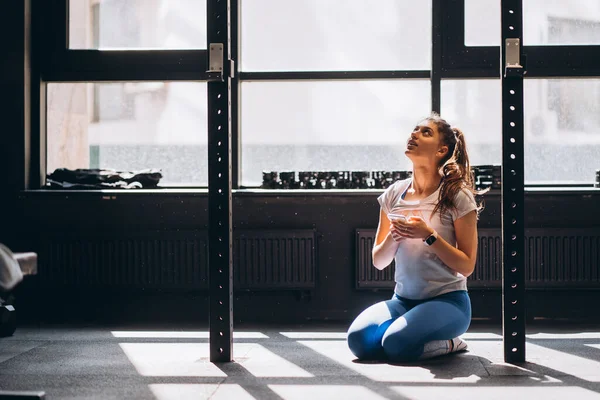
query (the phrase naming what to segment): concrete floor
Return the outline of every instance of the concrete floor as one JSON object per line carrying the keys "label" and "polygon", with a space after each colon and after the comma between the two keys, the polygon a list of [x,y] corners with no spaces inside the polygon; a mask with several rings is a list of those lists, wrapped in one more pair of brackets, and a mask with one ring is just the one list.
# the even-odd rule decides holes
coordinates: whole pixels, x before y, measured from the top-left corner
{"label": "concrete floor", "polygon": [[239,328],[234,333],[234,363],[216,364],[208,362],[208,334],[206,330],[181,329],[175,330],[89,327],[19,328],[13,337],[0,339],[0,390],[44,390],[48,399],[275,399],[279,400],[314,399],[478,399],[600,399],[600,327],[529,328],[527,339],[527,363],[517,366],[503,363],[501,328],[473,325],[463,337],[469,345],[470,351],[410,365],[357,362],[346,347],[344,326],[306,325],[301,327]]}

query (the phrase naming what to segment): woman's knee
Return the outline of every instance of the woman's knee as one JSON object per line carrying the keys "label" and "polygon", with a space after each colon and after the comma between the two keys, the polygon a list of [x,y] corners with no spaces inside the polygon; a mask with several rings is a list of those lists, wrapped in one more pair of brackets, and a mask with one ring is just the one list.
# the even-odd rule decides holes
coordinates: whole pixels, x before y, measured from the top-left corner
{"label": "woman's knee", "polygon": [[367,350],[368,346],[367,341],[367,336],[364,332],[364,330],[349,330],[347,336],[347,340],[348,346],[351,352],[358,358],[363,358],[368,351]]}
{"label": "woman's knee", "polygon": [[359,314],[348,329],[347,338],[347,342],[350,349],[355,356],[361,359],[375,359],[385,357],[381,345],[381,339],[388,328],[399,315],[407,311],[396,301],[384,301],[371,306]]}
{"label": "woman's knee", "polygon": [[378,359],[384,357],[381,341],[383,334],[389,326],[392,321],[386,321],[382,323],[373,322],[369,324],[365,324],[364,321],[355,321],[350,327],[347,333],[347,339],[348,347],[355,356],[360,359]]}
{"label": "woman's knee", "polygon": [[375,337],[375,332],[377,327],[370,326],[354,329],[351,326],[347,334],[347,339],[348,347],[355,356],[360,359],[366,359],[376,357],[381,351],[381,344]]}
{"label": "woman's knee", "polygon": [[382,342],[382,348],[387,358],[391,361],[412,361],[418,359],[418,358],[422,351],[422,345],[419,343],[409,339],[400,334],[393,335],[384,335]]}

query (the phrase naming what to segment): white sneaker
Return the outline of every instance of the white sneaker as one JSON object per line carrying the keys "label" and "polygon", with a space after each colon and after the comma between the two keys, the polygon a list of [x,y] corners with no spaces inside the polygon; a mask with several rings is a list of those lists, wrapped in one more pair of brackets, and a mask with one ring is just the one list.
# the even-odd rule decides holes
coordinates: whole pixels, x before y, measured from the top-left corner
{"label": "white sneaker", "polygon": [[424,345],[424,350],[422,355],[418,358],[422,360],[458,352],[466,351],[468,347],[466,343],[461,339],[457,337],[453,339],[447,340],[438,340],[429,342]]}
{"label": "white sneaker", "polygon": [[451,340],[450,341],[451,346],[449,350],[450,350],[449,353],[467,351],[468,347],[467,343],[460,338],[458,337]]}

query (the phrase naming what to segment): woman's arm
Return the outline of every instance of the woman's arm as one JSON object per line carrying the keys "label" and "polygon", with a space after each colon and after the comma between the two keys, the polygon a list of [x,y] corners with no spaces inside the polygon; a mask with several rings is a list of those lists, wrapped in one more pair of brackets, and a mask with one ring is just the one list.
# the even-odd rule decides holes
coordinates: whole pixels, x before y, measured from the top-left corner
{"label": "woman's arm", "polygon": [[[473,211],[454,221],[455,234],[457,241],[457,248],[450,244],[439,235],[437,239],[430,247],[431,251],[435,253],[447,266],[466,277],[470,276],[474,270],[476,261],[478,241],[477,230],[477,216],[476,211]],[[406,223],[394,221],[403,237],[423,240],[433,233],[433,229],[426,224],[420,217],[410,217]]]}
{"label": "woman's arm", "polygon": [[381,208],[375,243],[372,252],[372,256],[373,264],[377,269],[382,270],[388,266],[393,260],[399,245],[399,241],[402,239],[396,229],[393,227],[383,209]]}
{"label": "woman's arm", "polygon": [[454,270],[466,277],[470,276],[474,270],[476,262],[478,241],[477,228],[477,216],[476,211],[473,211],[454,221],[455,232],[457,243],[457,247],[455,247],[440,237],[430,246],[431,250],[447,265]]}

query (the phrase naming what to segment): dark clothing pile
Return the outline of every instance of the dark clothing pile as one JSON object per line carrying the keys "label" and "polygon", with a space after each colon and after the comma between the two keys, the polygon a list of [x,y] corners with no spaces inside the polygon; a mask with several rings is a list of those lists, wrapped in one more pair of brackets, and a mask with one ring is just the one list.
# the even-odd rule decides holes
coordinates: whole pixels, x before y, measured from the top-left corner
{"label": "dark clothing pile", "polygon": [[131,172],[118,171],[106,169],[79,169],[71,170],[64,168],[59,168],[52,173],[47,175],[47,187],[54,189],[123,189],[146,188],[156,188],[160,180],[163,176],[160,170],[156,169],[149,169]]}

